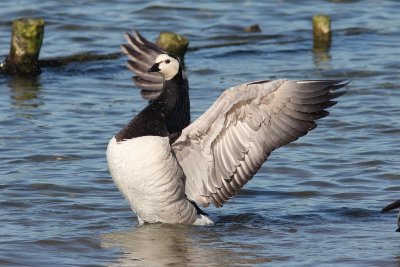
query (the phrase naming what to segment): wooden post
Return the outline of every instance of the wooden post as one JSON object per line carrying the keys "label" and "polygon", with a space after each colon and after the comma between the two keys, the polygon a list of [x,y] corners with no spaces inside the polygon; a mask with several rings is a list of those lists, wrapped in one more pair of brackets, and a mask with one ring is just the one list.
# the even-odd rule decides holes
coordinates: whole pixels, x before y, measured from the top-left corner
{"label": "wooden post", "polygon": [[262,32],[262,31],[259,25],[258,24],[255,24],[248,26],[244,28],[244,31],[247,32],[254,32],[252,33],[258,32]]}
{"label": "wooden post", "polygon": [[38,58],[44,35],[44,19],[18,19],[13,21],[12,28],[12,34],[10,52],[4,63],[0,65],[1,70],[7,73],[28,76],[36,75],[40,73],[40,68],[38,62]]}
{"label": "wooden post", "polygon": [[329,50],[331,43],[331,28],[330,17],[327,15],[316,15],[314,16],[313,17],[313,46],[315,50]]}
{"label": "wooden post", "polygon": [[175,33],[169,32],[161,32],[156,42],[156,45],[172,54],[172,55],[177,56],[180,60],[183,65],[184,61],[184,56],[187,50],[187,48],[189,44],[189,40],[185,37],[181,35]]}

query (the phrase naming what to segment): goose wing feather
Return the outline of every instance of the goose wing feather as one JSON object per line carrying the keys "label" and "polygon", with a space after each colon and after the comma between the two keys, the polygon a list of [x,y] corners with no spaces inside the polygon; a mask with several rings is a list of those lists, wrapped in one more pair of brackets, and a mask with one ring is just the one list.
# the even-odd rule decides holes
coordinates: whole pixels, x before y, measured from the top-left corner
{"label": "goose wing feather", "polygon": [[162,88],[163,78],[159,73],[155,72],[149,73],[148,70],[154,63],[158,55],[167,52],[148,41],[140,35],[138,31],[133,31],[130,33],[126,33],[125,37],[127,41],[127,44],[122,44],[121,47],[122,51],[127,55],[128,59],[128,68],[133,72],[140,78],[149,82],[156,83],[160,84],[160,91]]}
{"label": "goose wing feather", "polygon": [[335,104],[332,100],[346,91],[335,91],[345,86],[348,82],[323,80],[311,81],[299,81],[277,80],[273,81],[261,81],[239,85],[226,90],[206,112],[190,125],[183,130],[180,136],[172,145],[176,157],[186,176],[185,189],[188,198],[206,207],[211,203],[219,208],[241,189],[253,176],[267,159],[271,152],[278,148],[296,140],[316,127],[315,120],[324,117],[329,114],[325,109]]}
{"label": "goose wing feather", "polygon": [[[121,47],[123,53],[127,55],[128,59],[127,68],[136,74],[133,79],[136,86],[142,90],[142,97],[147,100],[152,100],[158,97],[162,90],[163,86],[163,77],[157,72],[153,72],[149,73],[148,70],[154,63],[159,54],[169,53],[168,52],[160,48],[143,37],[138,31],[135,30],[130,33],[126,33],[125,36],[128,44],[122,44]],[[184,73],[184,87],[189,91],[188,80]],[[150,94],[149,91],[153,91]]]}
{"label": "goose wing feather", "polygon": [[[159,55],[167,52],[144,38],[138,31],[135,30],[130,33],[125,34],[127,44],[122,44],[121,47],[122,51],[128,56],[127,68],[137,75],[133,77],[134,84],[141,89],[141,97],[150,101],[155,99],[161,94],[163,87],[163,77],[157,72],[148,72],[148,70],[154,63]],[[177,107],[170,124],[174,125],[173,129],[177,132],[180,131],[190,123],[190,101],[188,97]],[[183,71],[183,88],[188,95],[189,87],[188,80],[186,75]]]}

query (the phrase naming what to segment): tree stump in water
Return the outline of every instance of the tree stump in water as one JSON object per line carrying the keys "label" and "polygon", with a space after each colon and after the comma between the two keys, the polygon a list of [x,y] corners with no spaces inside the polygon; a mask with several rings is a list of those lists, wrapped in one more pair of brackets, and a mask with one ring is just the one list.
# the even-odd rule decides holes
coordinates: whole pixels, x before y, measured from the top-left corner
{"label": "tree stump in water", "polygon": [[315,50],[320,50],[324,51],[329,50],[331,43],[331,28],[330,17],[326,15],[315,15],[313,18],[313,46]]}
{"label": "tree stump in water", "polygon": [[161,32],[156,42],[156,45],[172,54],[173,55],[179,58],[182,64],[184,63],[184,56],[187,50],[187,48],[189,44],[189,40],[185,37],[181,35],[171,32]]}
{"label": "tree stump in water", "polygon": [[10,53],[0,67],[2,71],[11,74],[30,76],[36,75],[40,73],[40,69],[38,61],[39,54],[43,39],[44,33],[44,19],[18,19],[13,21],[12,28],[12,33]]}

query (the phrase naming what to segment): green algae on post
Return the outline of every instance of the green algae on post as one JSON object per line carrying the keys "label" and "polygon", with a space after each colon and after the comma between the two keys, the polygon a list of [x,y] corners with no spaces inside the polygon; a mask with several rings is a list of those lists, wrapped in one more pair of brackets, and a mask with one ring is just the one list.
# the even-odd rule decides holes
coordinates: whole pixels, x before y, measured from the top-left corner
{"label": "green algae on post", "polygon": [[189,40],[185,37],[181,35],[171,32],[161,32],[156,42],[156,45],[172,54],[173,55],[178,57],[183,64],[184,60],[184,56],[187,50],[187,48],[189,44]]}
{"label": "green algae on post", "polygon": [[1,66],[1,70],[7,73],[11,74],[24,75],[28,76],[32,75],[36,75],[40,73],[40,69],[38,61],[39,54],[43,39],[44,33],[44,19],[18,19],[13,21],[12,26],[12,32],[10,52],[5,61]]}
{"label": "green algae on post", "polygon": [[329,50],[331,43],[331,28],[330,17],[327,15],[316,15],[314,16],[313,17],[313,46],[315,50]]}
{"label": "green algae on post", "polygon": [[258,32],[262,32],[262,31],[259,25],[258,24],[255,24],[248,26],[244,28],[244,31],[247,32],[254,32],[252,33]]}

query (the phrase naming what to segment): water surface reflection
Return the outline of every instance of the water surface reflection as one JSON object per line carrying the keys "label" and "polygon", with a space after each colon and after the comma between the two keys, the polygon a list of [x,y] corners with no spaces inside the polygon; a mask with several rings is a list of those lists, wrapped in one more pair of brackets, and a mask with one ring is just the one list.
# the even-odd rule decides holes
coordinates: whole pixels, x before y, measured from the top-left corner
{"label": "water surface reflection", "polygon": [[[110,266],[184,266],[189,265],[200,266],[223,266],[235,264],[249,264],[249,257],[252,263],[257,264],[273,261],[273,258],[264,257],[255,255],[249,251],[248,244],[237,242],[224,242],[224,236],[215,226],[211,227],[194,227],[177,225],[147,224],[146,225],[138,226],[126,232],[118,232],[105,235],[102,238],[102,245],[106,248],[120,248],[123,252],[118,260]],[[242,252],[245,248],[246,255]]]}
{"label": "water surface reflection", "polygon": [[11,90],[13,92],[12,99],[19,101],[29,100],[37,98],[41,86],[40,82],[39,77],[29,77],[11,76],[8,81],[8,86]]}

